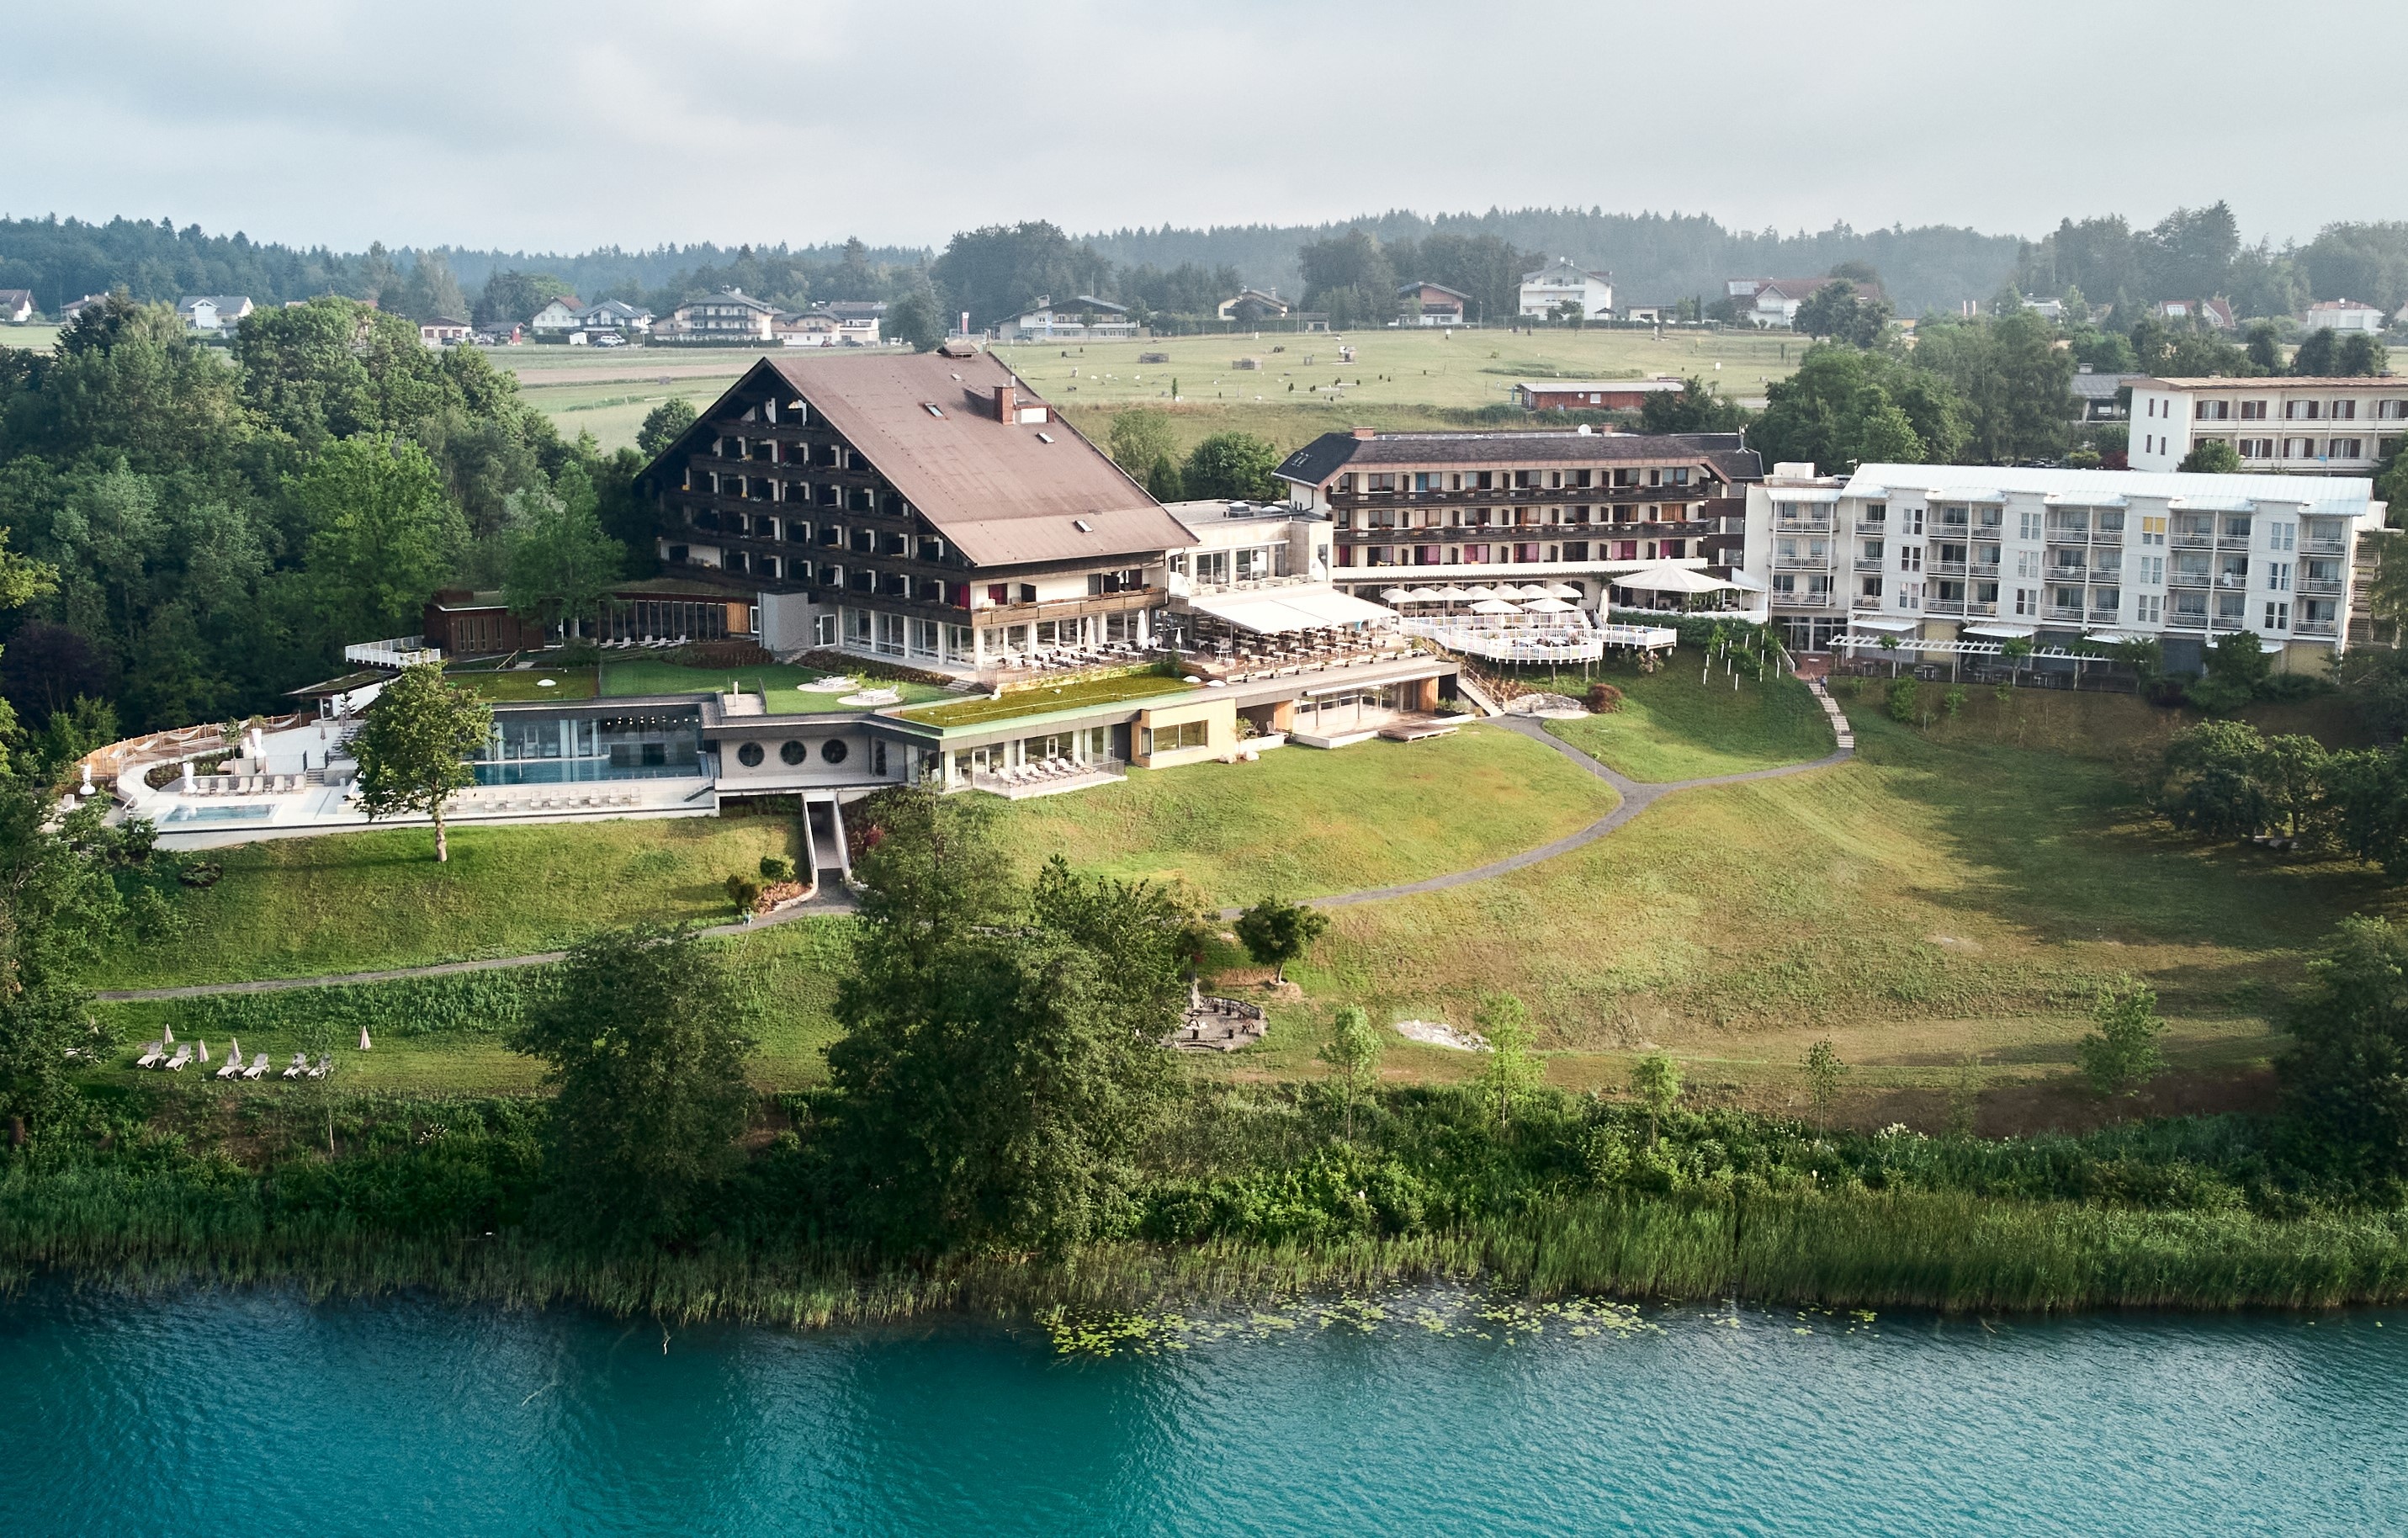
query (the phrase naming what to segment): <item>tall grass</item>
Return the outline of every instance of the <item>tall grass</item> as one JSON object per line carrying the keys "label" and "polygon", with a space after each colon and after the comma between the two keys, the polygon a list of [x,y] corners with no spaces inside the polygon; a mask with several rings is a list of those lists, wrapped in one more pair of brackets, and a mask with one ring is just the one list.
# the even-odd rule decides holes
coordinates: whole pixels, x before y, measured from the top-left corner
{"label": "tall grass", "polygon": [[600,1256],[548,1245],[523,1229],[417,1237],[372,1227],[347,1212],[279,1213],[262,1182],[164,1179],[122,1167],[89,1166],[34,1179],[22,1167],[0,1178],[0,1275],[49,1270],[138,1289],[190,1285],[297,1284],[313,1297],[424,1289],[452,1300],[535,1307],[562,1301],[683,1323],[712,1318],[795,1326],[897,1320],[941,1310],[1019,1315],[1054,1305],[1131,1308],[1257,1301],[1312,1290],[1358,1290],[1445,1278],[1549,1297],[1578,1295],[1670,1301],[1733,1297],[1762,1302],[1960,1311],[2069,1311],[2114,1307],[2315,1308],[2408,1301],[2408,1221],[2395,1215],[2266,1219],[2241,1213],[2161,1213],[1925,1193],[1787,1194],[1727,1202],[1606,1197],[1574,1199],[1430,1233],[1276,1243],[1221,1238],[1190,1244],[1098,1243],[1059,1258],[988,1254],[948,1258],[915,1266],[879,1265],[839,1245],[806,1242]]}

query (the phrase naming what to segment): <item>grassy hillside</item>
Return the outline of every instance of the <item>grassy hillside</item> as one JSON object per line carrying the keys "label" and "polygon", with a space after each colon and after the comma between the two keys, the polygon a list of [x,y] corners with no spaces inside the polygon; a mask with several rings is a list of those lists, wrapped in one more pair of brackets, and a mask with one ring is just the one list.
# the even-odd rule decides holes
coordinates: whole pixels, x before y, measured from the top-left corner
{"label": "grassy hillside", "polygon": [[1122,878],[1184,881],[1224,905],[1242,904],[1272,893],[1291,898],[1393,884],[1481,864],[1560,838],[1606,814],[1616,802],[1610,787],[1544,746],[1496,726],[1472,724],[1454,737],[1403,744],[1376,740],[1335,752],[1283,747],[1251,764],[1204,764],[1158,771],[1132,770],[1124,784],[1012,805],[1004,822],[1010,849],[1025,870],[1058,851],[1082,867]]}
{"label": "grassy hillside", "polygon": [[95,972],[95,987],[136,987],[369,970],[555,948],[608,925],[642,921],[725,920],[733,914],[722,884],[735,870],[756,870],[763,854],[800,855],[793,823],[766,818],[595,821],[565,826],[461,828],[450,833],[450,862],[435,864],[429,829],[394,829],[266,841],[213,854],[225,871],[218,884],[182,898],[188,931],[179,938],[120,949]]}
{"label": "grassy hillside", "polygon": [[[1817,758],[1832,751],[1835,739],[1822,709],[1803,683],[1785,676],[1760,683],[1742,676],[1736,683],[1718,667],[1703,672],[1703,658],[1693,651],[1677,652],[1654,674],[1640,674],[1633,667],[1608,668],[1597,675],[1625,694],[1618,711],[1548,725],[1548,729],[1631,778],[1644,782],[1666,782],[1740,772]],[[1551,679],[1534,673],[1516,675],[1523,682],[1584,698],[1585,683],[1575,674]]]}

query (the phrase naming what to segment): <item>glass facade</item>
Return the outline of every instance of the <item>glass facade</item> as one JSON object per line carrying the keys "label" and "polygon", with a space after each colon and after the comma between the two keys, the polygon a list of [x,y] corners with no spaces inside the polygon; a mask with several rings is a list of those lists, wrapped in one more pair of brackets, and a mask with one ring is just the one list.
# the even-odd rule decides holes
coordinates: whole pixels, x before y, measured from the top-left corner
{"label": "glass facade", "polygon": [[471,761],[480,784],[535,784],[614,779],[691,777],[703,774],[699,710],[631,712],[616,716],[569,718],[512,714],[496,717],[494,736],[486,750]]}

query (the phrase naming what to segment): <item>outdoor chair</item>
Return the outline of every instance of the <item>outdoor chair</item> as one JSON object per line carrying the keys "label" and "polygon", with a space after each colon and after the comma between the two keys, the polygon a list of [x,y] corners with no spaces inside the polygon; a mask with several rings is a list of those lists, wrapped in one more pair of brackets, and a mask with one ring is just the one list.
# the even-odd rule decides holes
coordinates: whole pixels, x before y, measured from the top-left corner
{"label": "outdoor chair", "polygon": [[150,1069],[160,1063],[164,1058],[165,1052],[164,1043],[160,1042],[152,1042],[145,1044],[142,1054],[136,1059],[135,1067],[141,1069]]}
{"label": "outdoor chair", "polygon": [[296,1052],[280,1076],[287,1080],[296,1079],[306,1072],[308,1065],[308,1057],[306,1053]]}
{"label": "outdoor chair", "polygon": [[176,1053],[163,1066],[167,1071],[181,1071],[192,1059],[192,1048],[187,1044],[179,1044]]}
{"label": "outdoor chair", "polygon": [[314,1065],[307,1070],[307,1077],[313,1079],[323,1079],[331,1069],[331,1055],[322,1055]]}
{"label": "outdoor chair", "polygon": [[238,1076],[242,1071],[244,1064],[242,1056],[238,1050],[230,1054],[225,1063],[216,1071],[214,1077],[220,1080],[228,1080]]}
{"label": "outdoor chair", "polygon": [[268,1056],[265,1051],[260,1051],[255,1056],[250,1067],[243,1071],[243,1077],[247,1080],[255,1080],[261,1077],[269,1068]]}

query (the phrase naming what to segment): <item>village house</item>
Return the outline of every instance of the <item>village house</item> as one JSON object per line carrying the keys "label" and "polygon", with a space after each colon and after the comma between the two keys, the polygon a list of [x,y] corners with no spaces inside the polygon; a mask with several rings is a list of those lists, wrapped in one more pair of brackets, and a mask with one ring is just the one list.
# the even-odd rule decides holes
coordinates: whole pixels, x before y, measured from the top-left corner
{"label": "village house", "polygon": [[559,335],[581,329],[580,316],[583,309],[581,301],[573,295],[551,299],[527,321],[527,330],[539,335]]}
{"label": "village house", "polygon": [[1800,279],[1736,279],[1726,280],[1726,295],[1737,304],[1742,321],[1764,329],[1784,329],[1792,327],[1800,306],[1816,292],[1836,282],[1845,284],[1859,299],[1878,297],[1878,290],[1848,280],[1823,277]]}
{"label": "village house", "polygon": [[22,324],[29,323],[37,312],[32,290],[24,289],[0,289],[0,323]]}
{"label": "village house", "polygon": [[1057,305],[1048,296],[1039,296],[1025,313],[1005,321],[999,329],[999,338],[1009,340],[1096,340],[1133,338],[1138,329],[1125,307],[1088,295]]}
{"label": "village house", "polygon": [[1461,292],[1432,282],[1417,281],[1399,285],[1397,291],[1399,324],[1428,326],[1460,326],[1465,323],[1470,296]]}
{"label": "village house", "polygon": [[2238,322],[2228,301],[2219,297],[2200,301],[2179,299],[2160,300],[2151,310],[2161,320],[2185,323],[2196,321],[2214,330],[2232,331],[2237,329]]}
{"label": "village house", "polygon": [[242,318],[251,313],[255,308],[250,297],[238,295],[189,295],[178,299],[176,310],[189,331],[196,335],[216,336],[230,332]]}
{"label": "village house", "polygon": [[779,311],[776,307],[744,294],[740,289],[726,288],[710,296],[677,306],[666,320],[655,323],[651,331],[655,341],[691,344],[745,344],[771,342]]}
{"label": "village house", "polygon": [[438,348],[464,343],[473,336],[473,326],[467,321],[441,317],[419,323],[418,330],[422,343],[431,348]]}
{"label": "village house", "polygon": [[1245,287],[1236,295],[1220,302],[1215,312],[1218,319],[1224,322],[1246,322],[1266,319],[1283,319],[1289,314],[1291,307],[1278,297],[1275,289],[1266,290]]}
{"label": "village house", "polygon": [[2300,317],[2300,323],[2306,329],[2348,332],[2378,333],[2386,329],[2386,316],[2381,308],[2346,298],[2315,302]]}
{"label": "village house", "polygon": [[577,311],[574,318],[579,327],[590,334],[606,331],[623,334],[643,334],[649,332],[654,320],[652,311],[624,300],[609,299]]}
{"label": "village house", "polygon": [[1525,318],[1542,318],[1561,312],[1562,305],[1576,304],[1584,317],[1596,320],[1610,319],[1613,311],[1613,294],[1611,274],[1589,271],[1565,258],[1558,258],[1543,268],[1522,275],[1518,290],[1518,313]]}

